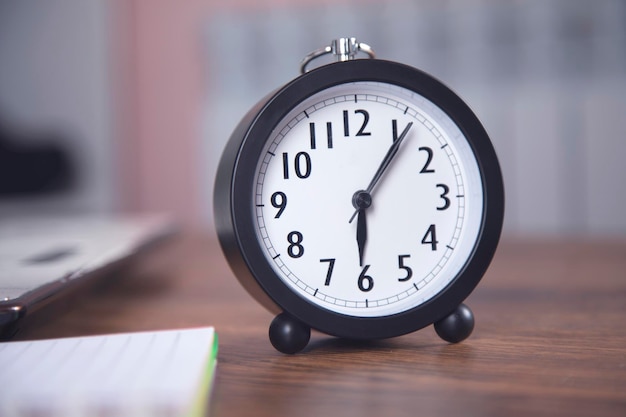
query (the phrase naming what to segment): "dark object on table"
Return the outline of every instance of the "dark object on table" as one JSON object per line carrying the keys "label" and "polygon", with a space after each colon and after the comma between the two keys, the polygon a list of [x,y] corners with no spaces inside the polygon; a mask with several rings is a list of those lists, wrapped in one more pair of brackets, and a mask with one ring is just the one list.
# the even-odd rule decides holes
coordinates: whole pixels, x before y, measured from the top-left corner
{"label": "dark object on table", "polygon": [[63,138],[54,132],[34,134],[14,128],[0,118],[0,197],[7,196],[20,196],[56,192],[69,189],[76,183],[76,169],[68,151],[62,146]]}

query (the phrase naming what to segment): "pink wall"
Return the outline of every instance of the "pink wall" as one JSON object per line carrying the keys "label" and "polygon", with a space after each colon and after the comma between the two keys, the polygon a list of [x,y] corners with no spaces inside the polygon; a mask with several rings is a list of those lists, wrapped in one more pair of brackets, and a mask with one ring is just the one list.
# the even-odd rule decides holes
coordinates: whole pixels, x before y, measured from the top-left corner
{"label": "pink wall", "polygon": [[135,211],[163,211],[173,213],[186,225],[198,224],[201,218],[199,199],[198,168],[196,154],[199,148],[200,105],[203,92],[200,64],[200,30],[209,8],[207,3],[199,0],[182,2],[137,0],[129,2],[117,2],[114,17],[115,26],[113,46],[117,55],[114,84],[117,88],[117,114],[119,130],[118,148],[121,164],[119,178],[122,210]]}

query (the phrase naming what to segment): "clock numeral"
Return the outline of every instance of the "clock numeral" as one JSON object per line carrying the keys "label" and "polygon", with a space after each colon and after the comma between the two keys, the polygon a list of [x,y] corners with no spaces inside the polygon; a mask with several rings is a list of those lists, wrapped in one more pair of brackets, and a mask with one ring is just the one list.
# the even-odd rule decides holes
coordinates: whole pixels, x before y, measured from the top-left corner
{"label": "clock numeral", "polygon": [[398,137],[397,126],[397,121],[396,119],[392,119],[392,138],[394,143],[396,141]]}
{"label": "clock numeral", "polygon": [[[310,143],[310,147],[312,150],[316,149],[316,135],[315,122],[309,123]],[[332,149],[333,147],[332,122],[326,122],[327,145],[328,149]]]}
{"label": "clock numeral", "polygon": [[[312,168],[310,155],[306,152],[298,152],[294,159],[294,171],[296,176],[302,179],[307,178],[310,176]],[[290,170],[289,163],[289,155],[285,151],[282,155],[283,165],[283,175],[284,179],[289,179]]]}
{"label": "clock numeral", "polygon": [[427,158],[425,163],[423,167],[420,171],[420,173],[434,173],[435,171],[434,169],[430,169],[429,166],[432,161],[433,156],[433,152],[431,148],[429,147],[419,147],[418,151],[423,151],[427,153]]}
{"label": "clock numeral", "polygon": [[427,230],[424,236],[421,241],[421,243],[427,245],[431,245],[431,249],[432,251],[436,251],[438,242],[436,238],[436,228],[434,224],[431,224]]}
{"label": "clock numeral", "polygon": [[450,200],[447,196],[449,192],[449,188],[447,185],[443,184],[437,184],[436,187],[442,189],[442,193],[440,194],[440,198],[444,200],[443,202],[443,206],[437,207],[437,210],[442,211],[448,209],[450,206]]}
{"label": "clock numeral", "polygon": [[333,148],[332,126],[332,125],[331,121],[326,123],[327,137],[327,146],[329,149]]}
{"label": "clock numeral", "polygon": [[374,281],[372,277],[366,274],[367,271],[370,267],[370,265],[365,265],[365,266],[360,274],[358,278],[357,284],[359,289],[363,292],[368,292],[372,290],[374,285]]}
{"label": "clock numeral", "polygon": [[[360,114],[364,117],[361,125],[355,136],[371,136],[371,132],[366,132],[365,129],[369,121],[369,114],[366,110],[362,109],[358,109],[354,111],[354,114]],[[350,135],[349,116],[349,112],[346,110],[343,111],[344,135],[345,137],[349,137]]]}
{"label": "clock numeral", "polygon": [[316,148],[316,138],[315,127],[315,123],[311,122],[309,123],[310,139],[310,146],[311,150],[317,149]]}
{"label": "clock numeral", "polygon": [[322,263],[326,262],[328,263],[328,267],[326,275],[325,283],[324,284],[325,286],[329,286],[330,284],[331,279],[336,259],[334,258],[329,258],[327,259],[320,259],[321,264]]}
{"label": "clock numeral", "polygon": [[406,274],[404,277],[398,278],[398,281],[403,282],[410,280],[413,275],[413,273],[412,269],[408,266],[404,264],[404,260],[410,257],[410,255],[406,254],[408,255],[399,255],[398,258],[398,267],[406,272]]}
{"label": "clock numeral", "polygon": [[397,119],[392,119],[392,139],[395,143],[398,138]]}
{"label": "clock numeral", "polygon": [[285,209],[287,204],[287,198],[286,194],[280,191],[276,191],[278,192],[273,193],[270,200],[273,207],[279,209],[277,213],[274,217],[275,218],[279,218]]}
{"label": "clock numeral", "polygon": [[304,248],[302,244],[303,238],[303,234],[297,231],[292,231],[287,235],[287,240],[290,244],[287,249],[288,255],[293,258],[300,258],[304,253]]}

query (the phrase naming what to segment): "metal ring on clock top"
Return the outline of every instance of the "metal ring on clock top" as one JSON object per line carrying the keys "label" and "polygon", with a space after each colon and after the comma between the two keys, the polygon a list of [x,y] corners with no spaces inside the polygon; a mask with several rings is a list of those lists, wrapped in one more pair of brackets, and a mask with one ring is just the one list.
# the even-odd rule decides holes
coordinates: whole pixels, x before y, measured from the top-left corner
{"label": "metal ring on clock top", "polygon": [[302,75],[307,72],[306,67],[310,62],[319,57],[329,54],[334,54],[339,62],[353,60],[358,52],[363,52],[367,54],[371,60],[375,58],[375,54],[372,48],[368,45],[364,43],[359,43],[356,38],[340,38],[332,41],[331,45],[315,50],[304,57],[300,64],[300,71]]}

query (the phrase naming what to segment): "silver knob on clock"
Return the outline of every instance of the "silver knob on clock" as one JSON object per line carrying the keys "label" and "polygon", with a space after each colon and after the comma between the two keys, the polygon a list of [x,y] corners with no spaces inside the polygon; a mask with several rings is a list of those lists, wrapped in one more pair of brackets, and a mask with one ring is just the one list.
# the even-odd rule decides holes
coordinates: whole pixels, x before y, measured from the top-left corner
{"label": "silver knob on clock", "polygon": [[367,44],[360,42],[358,42],[356,38],[352,37],[348,38],[340,38],[332,40],[330,45],[316,50],[308,54],[300,63],[300,72],[303,73],[307,72],[306,66],[313,60],[324,55],[331,54],[335,56],[337,61],[340,62],[346,61],[354,59],[359,52],[363,52],[369,56],[369,58],[375,58],[375,54],[372,48]]}

